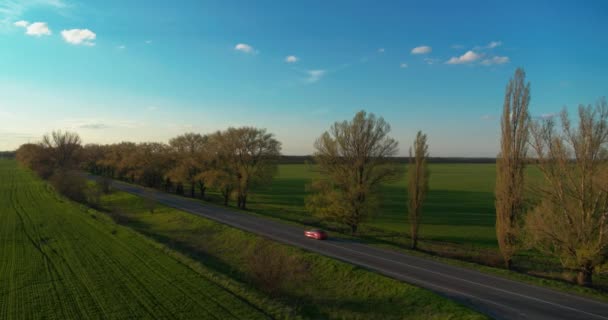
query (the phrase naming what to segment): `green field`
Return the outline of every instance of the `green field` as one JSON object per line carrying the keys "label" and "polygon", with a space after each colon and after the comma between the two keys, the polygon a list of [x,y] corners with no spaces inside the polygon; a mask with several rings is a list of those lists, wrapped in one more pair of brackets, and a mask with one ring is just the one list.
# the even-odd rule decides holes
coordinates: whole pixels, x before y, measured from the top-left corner
{"label": "green field", "polygon": [[216,281],[208,270],[190,268],[187,261],[178,259],[167,253],[157,244],[128,229],[117,225],[104,215],[60,198],[43,182],[18,166],[14,161],[0,160],[0,319],[134,319],[138,318],[157,319],[217,319],[268,318],[265,314],[242,297],[230,292]]}
{"label": "green field", "polygon": [[[420,231],[422,237],[427,240],[435,240],[486,247],[496,247],[494,199],[495,164],[430,164],[431,177],[429,194],[426,201]],[[301,222],[311,221],[311,217],[304,207],[307,186],[316,173],[311,165],[293,165],[280,165],[278,174],[271,186],[256,189],[251,198],[250,207],[251,211],[276,217]],[[383,196],[382,205],[378,213],[361,229],[362,233],[375,234],[391,239],[397,237],[404,237],[409,228],[407,221],[407,209],[406,168],[404,164],[402,178],[395,183],[384,186],[382,192]]]}
{"label": "green field", "polygon": [[[280,300],[296,309],[303,316],[314,319],[485,319],[485,317],[429,291],[323,256],[277,243],[272,243],[272,252],[286,252],[297,260],[299,264],[307,266],[303,272],[294,280],[286,284],[277,295]],[[103,197],[102,206],[118,221],[129,227],[171,247],[230,277],[256,287],[247,263],[252,251],[264,238],[178,210],[157,204],[151,213],[149,203],[134,195],[116,191]]]}

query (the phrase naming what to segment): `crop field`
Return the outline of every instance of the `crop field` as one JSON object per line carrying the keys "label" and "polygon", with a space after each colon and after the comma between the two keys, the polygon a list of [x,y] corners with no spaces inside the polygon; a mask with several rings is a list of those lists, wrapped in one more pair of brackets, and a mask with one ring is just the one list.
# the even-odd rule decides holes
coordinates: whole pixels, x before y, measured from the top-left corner
{"label": "crop field", "polygon": [[[425,203],[420,233],[422,237],[428,240],[438,240],[487,247],[496,247],[494,200],[495,164],[430,164],[431,177],[429,194]],[[307,165],[288,164],[279,166],[279,173],[271,186],[257,189],[251,198],[250,209],[258,213],[301,222],[310,220],[311,216],[305,209],[306,185],[310,183],[315,174],[314,167]],[[363,232],[370,232],[370,228],[387,236],[401,236],[408,231],[407,212],[406,165],[402,167],[404,173],[400,180],[383,187],[383,198],[380,210],[365,226]]]}
{"label": "crop field", "polygon": [[19,167],[14,161],[0,160],[0,319],[97,319],[101,318],[126,319],[146,318],[151,319],[213,319],[266,318],[265,314],[208,277],[172,257],[151,241],[128,229],[117,225],[104,215],[60,198],[43,182]]}

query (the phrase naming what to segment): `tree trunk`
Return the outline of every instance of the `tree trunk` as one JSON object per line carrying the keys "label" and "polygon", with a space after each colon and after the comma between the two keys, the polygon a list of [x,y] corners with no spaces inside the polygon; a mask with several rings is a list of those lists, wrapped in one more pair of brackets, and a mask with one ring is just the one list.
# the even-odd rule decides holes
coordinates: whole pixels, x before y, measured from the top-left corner
{"label": "tree trunk", "polygon": [[195,196],[195,183],[193,183],[195,182],[191,183],[191,191],[190,189],[191,197],[194,198]]}
{"label": "tree trunk", "polygon": [[513,267],[513,263],[512,258],[505,258],[504,260],[505,264],[505,268],[509,270],[511,270]]}
{"label": "tree trunk", "polygon": [[227,192],[223,194],[224,198],[224,205],[227,206],[228,206],[229,199],[230,193]]}
{"label": "tree trunk", "polygon": [[351,230],[351,234],[353,235],[356,234],[358,227],[358,225],[356,224],[351,224],[350,226]]}
{"label": "tree trunk", "polygon": [[417,248],[418,241],[418,237],[416,231],[412,229],[414,229],[414,227],[412,227],[411,234],[411,249],[416,250]]}
{"label": "tree trunk", "polygon": [[577,284],[588,287],[592,285],[592,269],[589,267],[583,267],[578,271],[577,280]]}
{"label": "tree trunk", "polygon": [[247,196],[245,195],[242,196],[241,204],[241,208],[242,210],[246,210],[246,208]]}
{"label": "tree trunk", "polygon": [[205,184],[204,182],[200,182],[199,180],[199,187],[201,191],[201,199],[205,200],[205,193],[206,189]]}

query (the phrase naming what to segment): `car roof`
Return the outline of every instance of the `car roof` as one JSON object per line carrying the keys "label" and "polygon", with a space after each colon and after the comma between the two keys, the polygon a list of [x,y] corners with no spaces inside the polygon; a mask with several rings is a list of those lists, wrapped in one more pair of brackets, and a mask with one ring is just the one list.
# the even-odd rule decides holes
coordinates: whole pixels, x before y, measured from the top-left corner
{"label": "car roof", "polygon": [[312,229],[308,230],[305,231],[309,232],[324,232],[323,230],[319,229]]}

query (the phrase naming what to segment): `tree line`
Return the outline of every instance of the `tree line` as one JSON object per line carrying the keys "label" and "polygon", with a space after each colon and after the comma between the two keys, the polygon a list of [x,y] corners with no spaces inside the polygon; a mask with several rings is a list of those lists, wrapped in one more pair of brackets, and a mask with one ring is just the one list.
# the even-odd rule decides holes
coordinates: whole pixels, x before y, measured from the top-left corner
{"label": "tree line", "polygon": [[[529,110],[530,97],[530,84],[525,82],[525,71],[518,69],[506,88],[501,125],[501,151],[497,159],[496,196],[496,228],[499,247],[504,259],[506,268],[512,268],[514,255],[521,249],[533,248],[558,259],[565,269],[577,272],[577,282],[581,285],[591,285],[593,272],[608,261],[608,139],[608,105],[605,98],[599,99],[594,106],[579,105],[576,126],[571,120],[565,108],[558,116],[538,119],[531,118]],[[542,175],[542,181],[527,181],[525,173],[526,166],[532,164]]]}
{"label": "tree line", "polygon": [[[577,125],[572,124],[565,110],[560,114],[559,126],[555,118],[535,119],[529,115],[530,84],[526,82],[524,69],[517,69],[506,87],[501,124],[500,153],[496,159],[496,185],[495,189],[496,235],[506,268],[513,268],[513,258],[519,250],[531,248],[559,259],[563,267],[578,272],[578,284],[591,285],[593,271],[606,262],[608,255],[608,148],[608,107],[604,98],[594,106],[579,106]],[[249,193],[257,186],[270,184],[276,172],[282,144],[264,129],[242,126],[208,134],[188,133],[170,139],[168,143],[140,143],[124,142],[106,145],[88,144],[83,146],[77,133],[57,132],[44,136],[40,143],[22,145],[17,151],[17,159],[60,188],[76,192],[81,187],[69,188],[75,184],[62,182],[76,179],[73,170],[80,168],[97,175],[125,181],[193,197],[197,195],[204,199],[208,187],[221,193],[225,205],[234,200],[240,209],[246,209]],[[397,141],[390,136],[391,126],[381,117],[360,110],[351,120],[336,122],[316,140],[312,158],[320,174],[307,186],[306,209],[325,222],[336,222],[345,226],[354,234],[358,232],[359,226],[380,210],[382,199],[381,185],[397,180],[405,173],[396,158],[399,149]],[[409,150],[407,177],[407,221],[410,227],[409,238],[412,249],[418,249],[419,229],[424,213],[424,202],[429,189],[429,149],[427,135],[419,130]],[[524,169],[530,165],[537,167],[544,177],[541,182],[527,181]]]}
{"label": "tree line", "polygon": [[276,172],[281,145],[267,130],[250,127],[228,128],[211,134],[186,133],[171,139],[168,144],[162,143],[141,143],[123,142],[109,145],[89,144],[83,146],[77,134],[68,132],[57,132],[44,136],[41,143],[22,145],[17,151],[17,159],[36,171],[42,178],[51,178],[65,171],[80,168],[97,175],[125,181],[180,194],[195,197],[196,191],[203,199],[208,186],[218,190],[224,198],[224,204],[228,205],[230,199],[234,198],[239,208],[246,209],[248,195],[252,187],[269,183]]}

